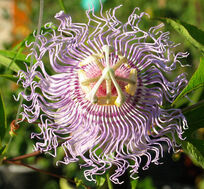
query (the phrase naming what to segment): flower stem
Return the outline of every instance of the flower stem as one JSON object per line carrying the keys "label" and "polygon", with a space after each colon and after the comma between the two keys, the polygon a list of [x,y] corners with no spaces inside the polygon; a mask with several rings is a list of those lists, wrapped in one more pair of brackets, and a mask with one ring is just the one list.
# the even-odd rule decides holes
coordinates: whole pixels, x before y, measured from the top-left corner
{"label": "flower stem", "polygon": [[65,14],[66,13],[67,13],[63,0],[59,0],[59,3]]}
{"label": "flower stem", "polygon": [[12,161],[17,161],[31,157],[36,156],[41,154],[41,152],[40,151],[37,151],[27,154],[15,157],[11,159],[8,160]]}
{"label": "flower stem", "polygon": [[106,174],[106,176],[108,185],[108,189],[113,189],[113,186],[112,181],[111,183],[109,176],[110,178],[109,173],[108,171]]}
{"label": "flower stem", "polygon": [[53,177],[59,178],[63,178],[69,181],[70,182],[75,183],[74,181],[63,176],[59,175],[46,171],[39,169],[23,163],[18,161],[13,161],[5,159],[4,162],[11,164],[13,164],[26,167],[38,172],[40,172]]}
{"label": "flower stem", "polygon": [[204,105],[204,100],[202,100],[197,103],[193,105],[182,109],[182,112],[185,113],[197,108],[203,105]]}

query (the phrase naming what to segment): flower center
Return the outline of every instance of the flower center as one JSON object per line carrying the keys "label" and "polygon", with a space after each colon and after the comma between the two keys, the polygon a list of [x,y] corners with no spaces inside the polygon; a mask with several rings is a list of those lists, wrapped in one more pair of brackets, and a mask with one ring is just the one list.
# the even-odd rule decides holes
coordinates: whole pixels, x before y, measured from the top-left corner
{"label": "flower center", "polygon": [[116,60],[114,55],[111,56],[110,48],[107,44],[102,47],[103,53],[94,54],[88,57],[81,62],[80,63],[80,68],[81,68],[78,72],[79,80],[82,91],[86,94],[86,99],[90,101],[91,103],[101,105],[115,105],[118,107],[122,106],[126,99],[125,93],[134,96],[137,86],[137,71],[134,67],[132,70],[128,64],[128,60],[123,56],[119,55]]}

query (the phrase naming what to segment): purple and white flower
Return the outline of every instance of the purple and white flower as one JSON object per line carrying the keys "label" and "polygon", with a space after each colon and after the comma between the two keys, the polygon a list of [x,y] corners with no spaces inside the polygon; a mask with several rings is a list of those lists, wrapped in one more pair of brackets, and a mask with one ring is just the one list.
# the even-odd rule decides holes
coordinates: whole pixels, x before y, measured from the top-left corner
{"label": "purple and white flower", "polygon": [[[174,54],[173,50],[176,45],[169,40],[169,32],[161,32],[162,25],[152,27],[147,31],[140,30],[139,24],[143,16],[149,16],[145,13],[140,13],[137,7],[124,24],[115,17],[115,12],[120,6],[108,11],[105,15],[100,12],[100,17],[96,16],[92,10],[87,11],[88,23],[73,23],[71,17],[61,11],[54,17],[61,22],[56,31],[51,24],[45,25],[53,31],[41,33],[35,43],[37,49],[31,49],[37,62],[28,69],[19,73],[19,82],[30,92],[20,94],[30,105],[23,104],[22,119],[27,119],[30,124],[39,119],[39,133],[32,133],[31,138],[37,138],[38,142],[35,145],[35,150],[51,153],[55,157],[57,156],[57,148],[61,147],[64,151],[64,160],[57,162],[66,164],[77,162],[81,158],[87,168],[83,173],[88,180],[95,180],[95,175],[103,174],[113,166],[116,171],[109,177],[113,183],[121,183],[118,178],[129,168],[132,179],[136,176],[142,160],[146,162],[142,168],[146,169],[151,163],[158,164],[160,159],[163,155],[163,148],[161,143],[165,142],[169,148],[174,150],[177,145],[175,141],[175,136],[182,138],[182,133],[187,127],[186,119],[178,108],[163,109],[165,103],[170,104],[185,86],[187,81],[183,73],[176,77],[174,81],[169,81],[165,75],[170,74],[176,69],[176,65],[181,64],[179,59],[187,56],[187,52]],[[47,67],[51,68],[52,74],[48,74]],[[27,45],[32,47],[33,43]]]}

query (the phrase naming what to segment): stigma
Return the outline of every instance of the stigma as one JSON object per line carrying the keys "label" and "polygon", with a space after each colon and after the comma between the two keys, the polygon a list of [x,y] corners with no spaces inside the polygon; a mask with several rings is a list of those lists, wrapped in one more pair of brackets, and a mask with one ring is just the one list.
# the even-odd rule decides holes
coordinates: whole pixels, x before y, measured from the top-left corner
{"label": "stigma", "polygon": [[109,45],[102,46],[102,53],[93,54],[87,57],[87,58],[80,62],[79,67],[78,74],[80,86],[82,90],[85,94],[85,98],[94,104],[103,105],[114,105],[118,107],[122,106],[126,100],[126,96],[129,95],[134,96],[137,88],[137,69],[130,66],[128,62],[127,58],[119,54],[119,55],[114,54]]}

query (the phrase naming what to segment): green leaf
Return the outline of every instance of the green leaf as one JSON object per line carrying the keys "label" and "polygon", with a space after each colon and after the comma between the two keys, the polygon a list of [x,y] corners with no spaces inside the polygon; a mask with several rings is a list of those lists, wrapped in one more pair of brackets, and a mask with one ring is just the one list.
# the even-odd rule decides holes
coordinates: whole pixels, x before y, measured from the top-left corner
{"label": "green leaf", "polygon": [[30,61],[30,57],[28,58],[25,57],[27,56],[21,53],[22,49],[21,47],[18,51],[1,50],[0,51],[0,56],[7,58],[9,62],[5,65],[8,68],[6,69],[10,69],[17,72],[19,70],[13,69],[13,67],[18,66],[20,70],[25,70],[25,64],[24,66],[25,61],[29,66]]}
{"label": "green leaf", "polygon": [[180,24],[182,24],[192,37],[193,38],[201,44],[204,45],[204,31],[203,31],[195,26],[184,22],[182,21],[180,21]]}
{"label": "green leaf", "polygon": [[1,64],[6,67],[16,72],[18,72],[20,69],[18,65],[17,66],[16,62],[13,62],[11,65],[12,60],[11,59],[6,57],[2,55],[0,55],[0,64]]}
{"label": "green leaf", "polygon": [[203,31],[196,27],[190,24],[183,22],[184,21],[175,20],[168,18],[158,18],[158,20],[160,20],[170,25],[180,34],[187,40],[195,47],[203,53],[204,53],[204,31]]}
{"label": "green leaf", "polygon": [[1,119],[0,124],[0,140],[2,141],[4,137],[6,131],[7,125],[7,119],[5,110],[5,106],[3,100],[1,92],[0,93],[0,121]]}
{"label": "green leaf", "polygon": [[178,140],[177,142],[182,144],[182,147],[185,153],[189,155],[189,156],[195,164],[200,166],[204,168],[204,140],[196,139],[194,133],[197,130],[203,127],[204,117],[203,118],[204,106],[204,100],[203,100],[199,102],[198,103],[184,109],[182,111],[186,117],[189,128],[189,129],[185,131],[184,135],[186,138],[186,140],[184,141]]}
{"label": "green leaf", "polygon": [[[189,143],[192,143],[202,155],[204,158],[204,140],[191,138],[189,141],[191,142]],[[204,165],[204,162],[203,163]]]}
{"label": "green leaf", "polygon": [[2,76],[0,73],[0,77],[3,78],[10,80],[16,83],[18,79],[19,78],[12,76],[14,75],[3,74]]}
{"label": "green leaf", "polygon": [[138,187],[136,188],[141,189],[156,189],[153,184],[153,182],[151,178],[150,177],[146,177],[145,179],[138,183]]}
{"label": "green leaf", "polygon": [[105,175],[97,175],[96,177],[97,187],[99,187],[99,188],[103,186],[106,180],[107,179],[103,176]]}
{"label": "green leaf", "polygon": [[5,152],[5,150],[7,146],[5,145],[3,145],[0,149],[0,155],[3,155]]}
{"label": "green leaf", "polygon": [[[21,48],[22,49],[26,48],[26,42],[29,44],[30,43],[34,41],[35,41],[35,37],[33,36],[33,32],[31,33],[22,41],[13,48],[13,51],[16,51]],[[40,30],[40,33],[48,33],[53,31],[51,30],[53,29],[56,30],[57,30],[57,28],[54,24],[50,23],[49,24],[50,26],[52,29],[42,26]]]}
{"label": "green leaf", "polygon": [[30,62],[30,58],[26,59],[28,58],[26,58],[27,56],[21,53],[15,52],[17,51],[4,50],[0,50],[0,55],[4,56],[8,58],[13,59],[20,61],[29,63]]}
{"label": "green leaf", "polygon": [[197,140],[197,145],[195,145],[195,140],[193,143],[188,141],[182,141],[181,144],[182,142],[182,147],[185,153],[187,153],[192,160],[195,164],[201,166],[203,169],[204,167],[204,156],[203,152],[200,151],[203,149],[204,149],[204,141],[199,140],[198,142]]}
{"label": "green leaf", "polygon": [[[18,71],[21,69],[21,70],[25,70],[25,66],[22,63],[26,62],[28,65],[31,61],[31,57],[26,58],[26,55],[25,55],[21,53],[26,47],[26,43],[28,43],[28,44],[35,41],[36,40],[34,36],[33,37],[33,32],[32,32],[22,41],[14,47],[11,51],[5,50],[0,50],[0,65],[1,63],[1,57],[3,57],[4,58],[2,62],[3,65],[12,70],[17,72]],[[49,27],[51,27],[52,28],[47,28],[47,26],[42,26],[40,30],[40,33],[47,33],[52,32],[52,29],[57,30],[57,28],[54,24],[50,23],[49,22]],[[6,62],[5,58],[7,58],[8,61]],[[35,60],[32,61],[35,63]],[[15,68],[18,67],[18,69]],[[11,59],[8,59],[9,58]]]}
{"label": "green leaf", "polygon": [[[0,73],[0,78],[4,78],[14,82],[17,83],[17,82],[19,78],[12,75],[7,74],[3,74],[1,75]],[[18,87],[22,87],[23,89],[23,87],[21,83],[18,83]],[[27,91],[30,91],[32,89],[28,88]],[[38,81],[38,78],[34,79]]]}
{"label": "green leaf", "polygon": [[184,135],[188,137],[192,137],[193,132],[197,130],[198,129],[203,127],[204,120],[204,116],[203,116],[202,112],[204,112],[204,100],[203,100],[198,103],[182,110],[182,111],[184,114],[187,120],[187,121],[189,128],[189,129],[185,131]]}
{"label": "green leaf", "polygon": [[[26,55],[25,55],[21,53],[26,47],[26,41],[28,44],[30,43],[34,41],[35,41],[35,36],[34,38],[33,33],[30,33],[25,39],[13,48],[14,49],[10,51],[6,50],[0,50],[0,64],[1,64],[14,71],[17,72],[20,70],[25,70],[24,62],[28,63],[29,64],[31,60],[31,58],[26,59]],[[53,25],[55,24],[50,23],[50,27],[53,29],[48,28],[44,26],[41,27],[40,32],[41,33],[48,33],[52,31],[52,29],[57,30],[57,27]]]}
{"label": "green leaf", "polygon": [[74,180],[76,184],[77,189],[79,187],[84,187],[82,188],[87,189],[86,185],[84,185],[83,180],[79,179],[76,177],[75,176]]}
{"label": "green leaf", "polygon": [[203,189],[204,187],[204,178],[200,178],[202,179],[199,181],[198,180],[198,184],[197,188],[199,189]]}
{"label": "green leaf", "polygon": [[60,189],[74,189],[74,187],[73,187],[68,183],[66,179],[62,178],[59,180]]}
{"label": "green leaf", "polygon": [[194,90],[204,86],[204,57],[201,57],[200,63],[197,69],[191,78],[188,84],[180,94],[175,100],[172,104],[173,105],[180,99],[188,93]]}

